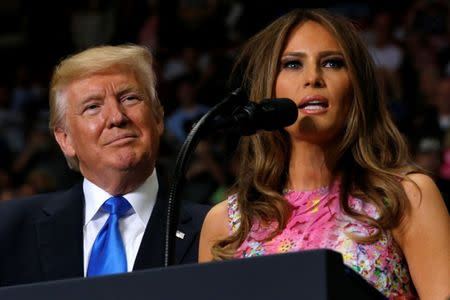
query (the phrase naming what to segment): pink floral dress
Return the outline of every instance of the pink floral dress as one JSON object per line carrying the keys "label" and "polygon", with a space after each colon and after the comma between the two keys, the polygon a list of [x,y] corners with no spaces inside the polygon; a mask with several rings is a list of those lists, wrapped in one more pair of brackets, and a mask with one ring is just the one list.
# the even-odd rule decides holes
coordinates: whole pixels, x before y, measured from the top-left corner
{"label": "pink floral dress", "polygon": [[[341,253],[345,264],[349,266],[390,299],[416,299],[406,262],[400,249],[395,242],[390,232],[383,232],[381,237],[378,241],[368,244],[358,243],[352,240],[347,234],[366,236],[378,229],[372,227],[344,214],[340,208],[339,199],[339,191],[340,185],[337,181],[332,187],[309,191],[286,191],[284,195],[294,208],[292,215],[282,233],[268,241],[262,242],[276,225],[275,223],[264,226],[257,222],[253,226],[247,238],[237,250],[235,257],[240,258],[304,250],[325,248],[334,250]],[[236,231],[240,224],[240,214],[235,194],[227,198],[230,232]],[[351,207],[376,219],[378,214],[374,206],[354,197],[349,197],[349,203]]]}

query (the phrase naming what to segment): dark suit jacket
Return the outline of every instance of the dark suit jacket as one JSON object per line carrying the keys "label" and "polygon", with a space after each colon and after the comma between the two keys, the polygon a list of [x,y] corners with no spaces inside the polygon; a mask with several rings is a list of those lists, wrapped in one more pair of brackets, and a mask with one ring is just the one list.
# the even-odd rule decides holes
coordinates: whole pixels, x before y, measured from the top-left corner
{"label": "dark suit jacket", "polygon": [[[82,185],[79,184],[67,191],[39,195],[28,198],[6,201],[0,205],[0,286],[11,285],[83,276],[83,238],[84,198]],[[150,219],[145,231],[135,262],[133,270],[144,269],[163,266],[166,205],[167,201],[158,197]],[[178,229],[185,234],[184,239],[176,238],[175,253],[177,264],[197,262],[199,233],[208,207],[197,205],[181,207]]]}

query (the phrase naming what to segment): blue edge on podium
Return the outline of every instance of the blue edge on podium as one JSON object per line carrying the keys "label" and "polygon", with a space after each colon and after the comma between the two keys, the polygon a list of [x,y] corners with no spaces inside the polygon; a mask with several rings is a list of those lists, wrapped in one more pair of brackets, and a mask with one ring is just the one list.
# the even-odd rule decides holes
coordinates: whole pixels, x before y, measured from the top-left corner
{"label": "blue edge on podium", "polygon": [[75,278],[12,286],[0,288],[0,300],[7,300],[53,300],[85,300],[89,299],[130,300],[150,299],[155,300],[169,300],[188,299],[197,300],[282,299],[359,299],[386,299],[382,294],[364,280],[360,275],[344,265],[340,254],[331,250],[309,250],[306,251],[200,264],[177,265],[164,268],[157,268],[122,274],[103,276],[92,278]]}

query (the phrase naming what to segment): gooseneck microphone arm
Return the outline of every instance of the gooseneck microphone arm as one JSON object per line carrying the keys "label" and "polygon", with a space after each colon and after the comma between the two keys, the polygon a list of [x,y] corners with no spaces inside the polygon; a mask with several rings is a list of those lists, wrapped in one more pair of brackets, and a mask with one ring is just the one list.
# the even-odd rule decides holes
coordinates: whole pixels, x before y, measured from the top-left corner
{"label": "gooseneck microphone arm", "polygon": [[176,164],[169,191],[169,195],[167,207],[166,228],[164,246],[164,266],[166,267],[175,264],[175,243],[176,229],[178,225],[179,211],[180,201],[179,196],[181,188],[184,183],[185,179],[184,175],[191,155],[203,134],[207,133],[205,127],[221,113],[234,107],[238,104],[247,100],[242,97],[240,87],[234,91],[226,98],[215,106],[200,119],[191,130],[182,146],[176,160]]}
{"label": "gooseneck microphone arm", "polygon": [[264,130],[269,131],[281,129],[292,124],[297,120],[298,114],[298,106],[291,100],[286,98],[272,99],[265,99],[258,102],[248,101],[248,98],[243,96],[240,88],[233,92],[225,99],[210,110],[198,121],[188,135],[179,152],[169,192],[168,206],[166,224],[164,263],[166,267],[175,263],[174,247],[180,202],[179,197],[180,187],[184,182],[184,175],[190,156],[197,145],[200,137],[219,130],[235,130],[241,135],[246,136],[254,134],[259,130]]}

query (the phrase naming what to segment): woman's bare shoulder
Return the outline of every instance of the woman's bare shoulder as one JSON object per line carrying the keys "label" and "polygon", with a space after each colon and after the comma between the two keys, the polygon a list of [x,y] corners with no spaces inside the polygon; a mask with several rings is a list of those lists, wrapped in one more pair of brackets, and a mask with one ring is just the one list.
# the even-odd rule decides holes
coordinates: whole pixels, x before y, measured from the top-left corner
{"label": "woman's bare shoulder", "polygon": [[228,201],[225,200],[215,205],[208,213],[205,218],[201,232],[200,236],[199,253],[199,262],[205,262],[213,260],[211,250],[214,244],[219,240],[224,239],[229,236],[230,232],[229,228],[228,207]]}

